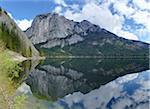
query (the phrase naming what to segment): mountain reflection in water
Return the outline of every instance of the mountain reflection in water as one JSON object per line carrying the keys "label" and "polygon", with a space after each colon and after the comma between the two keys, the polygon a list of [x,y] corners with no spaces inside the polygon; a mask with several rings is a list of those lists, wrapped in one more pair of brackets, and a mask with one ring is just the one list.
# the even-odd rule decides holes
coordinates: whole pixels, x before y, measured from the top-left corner
{"label": "mountain reflection in water", "polygon": [[[148,83],[150,79],[148,78],[150,73],[149,68],[149,64],[148,60],[142,59],[133,59],[135,60],[129,59],[107,59],[103,60],[99,59],[74,59],[70,60],[64,59],[66,60],[54,59],[47,59],[34,68],[29,68],[32,69],[27,77],[25,83],[17,90],[22,93],[26,92],[29,97],[29,101],[32,102],[38,101],[38,103],[42,106],[42,109],[60,109],[58,108],[67,109],[133,109],[138,108],[136,109],[141,109],[141,106],[146,107],[143,109],[148,109],[148,94],[149,90]],[[30,109],[31,105],[27,104],[28,109]],[[34,109],[34,106],[31,107]],[[25,62],[28,63],[30,62]]]}

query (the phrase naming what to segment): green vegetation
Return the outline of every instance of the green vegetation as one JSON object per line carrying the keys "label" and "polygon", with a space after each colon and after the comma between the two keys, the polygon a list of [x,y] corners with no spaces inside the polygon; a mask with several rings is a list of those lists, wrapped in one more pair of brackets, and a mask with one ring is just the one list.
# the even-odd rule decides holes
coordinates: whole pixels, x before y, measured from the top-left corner
{"label": "green vegetation", "polygon": [[96,32],[95,34],[91,34],[87,36],[86,37],[84,41],[76,43],[76,44],[71,45],[67,45],[62,48],[59,46],[58,46],[51,48],[45,48],[39,47],[42,45],[36,45],[38,49],[42,52],[47,56],[54,57],[65,56],[63,57],[72,56],[96,56],[105,58],[109,57],[112,58],[120,58],[118,57],[127,58],[143,58],[148,57],[149,54],[148,45],[143,43],[143,45],[134,41],[131,41],[123,39],[119,39],[119,37],[116,39],[112,37],[107,37],[97,36]]}
{"label": "green vegetation", "polygon": [[6,43],[6,48],[10,49],[11,50],[19,52],[19,50],[20,44],[21,44],[19,39],[17,38],[16,37],[16,33],[14,31],[10,31],[4,23],[3,22],[0,26],[0,39],[4,42]]}
{"label": "green vegetation", "polygon": [[21,72],[21,68],[17,62],[13,61],[9,55],[7,54],[7,50],[5,50],[5,45],[1,40],[0,42],[0,109],[2,108],[3,109],[21,109],[20,104],[22,104],[24,100],[18,100],[18,98],[22,98],[20,99],[24,98],[20,96],[17,96],[17,98],[13,95],[15,95],[15,92],[17,88],[20,84],[17,83],[13,81],[15,78],[19,78],[19,73]]}
{"label": "green vegetation", "polygon": [[5,23],[1,23],[0,26],[0,40],[1,40],[6,43],[6,48],[10,49],[11,50],[21,54],[26,57],[32,57],[32,51],[31,47],[28,47],[28,48],[25,46],[23,41],[21,41],[23,40],[19,38],[18,34],[15,30],[16,26],[14,24],[13,29],[14,30],[9,30],[6,24]]}
{"label": "green vegetation", "polygon": [[21,96],[16,96],[14,100],[14,109],[20,109],[22,107],[23,109],[24,105],[25,100],[26,102],[27,96],[25,95],[19,95]]}
{"label": "green vegetation", "polygon": [[51,56],[49,57],[53,56],[51,57],[55,56],[59,57],[60,56],[71,56],[71,54],[69,52],[65,51],[61,48],[57,46],[58,47],[50,48],[51,49],[47,48],[40,48],[40,45],[36,45],[36,48],[38,48],[40,52],[41,56]]}
{"label": "green vegetation", "polygon": [[95,56],[105,58],[144,58],[148,57],[148,50],[147,48],[143,49],[139,49],[131,50],[130,48],[126,48],[122,46],[117,46],[109,44],[106,44],[102,46],[94,46],[88,45],[84,42],[82,43],[81,43],[69,46],[65,46],[64,48],[57,47],[49,48],[40,48],[39,50],[48,57],[64,57],[73,56],[77,56],[81,57],[80,56],[84,57],[89,56],[93,57]]}

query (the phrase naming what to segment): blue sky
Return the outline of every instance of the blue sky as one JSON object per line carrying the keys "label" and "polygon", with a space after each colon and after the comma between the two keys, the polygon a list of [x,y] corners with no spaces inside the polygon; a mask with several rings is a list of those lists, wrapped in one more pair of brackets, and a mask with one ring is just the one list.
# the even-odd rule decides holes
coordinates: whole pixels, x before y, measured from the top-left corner
{"label": "blue sky", "polygon": [[6,10],[9,14],[15,21],[22,30],[26,30],[31,24],[35,16],[39,14],[51,12],[55,12],[65,16],[67,18],[76,21],[88,20],[89,21],[100,26],[102,28],[104,28],[120,36],[128,39],[139,40],[141,41],[150,43],[150,23],[147,21],[150,20],[150,0],[0,0],[0,6]]}
{"label": "blue sky", "polygon": [[3,0],[0,2],[0,6],[1,6],[10,13],[12,14],[14,18],[19,20],[24,19],[32,19],[38,14],[47,13],[45,12],[50,12],[55,8],[53,7],[58,6],[52,2],[44,0],[43,1],[37,0],[28,1],[22,0],[18,1],[14,0],[6,0],[8,1]]}

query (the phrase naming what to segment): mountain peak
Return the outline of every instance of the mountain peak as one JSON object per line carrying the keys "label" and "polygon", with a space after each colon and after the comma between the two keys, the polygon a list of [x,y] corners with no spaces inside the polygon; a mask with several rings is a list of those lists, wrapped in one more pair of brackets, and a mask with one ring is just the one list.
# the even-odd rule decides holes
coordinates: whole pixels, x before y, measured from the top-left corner
{"label": "mountain peak", "polygon": [[86,20],[82,20],[81,23],[86,24],[92,24],[90,22]]}
{"label": "mountain peak", "polygon": [[[76,22],[72,20],[70,20],[56,13],[45,13],[47,14],[43,14],[36,16],[36,17],[33,21],[32,25],[28,30],[27,28],[26,33],[31,39],[34,44],[42,43],[48,41],[56,39],[60,39],[65,38],[76,35],[81,41],[81,38],[79,38],[79,34],[86,35],[87,32],[90,31],[99,31],[100,29],[100,27],[89,22],[90,21],[84,20],[81,22]],[[60,42],[57,42],[59,46]]]}
{"label": "mountain peak", "polygon": [[46,13],[44,14],[40,14],[35,17],[42,19],[49,17],[60,17],[60,15],[56,13]]}
{"label": "mountain peak", "polygon": [[[63,16],[56,13],[45,13],[47,14],[43,14],[36,16],[36,17],[33,21],[32,26],[26,30],[26,34],[27,34],[34,44],[37,44],[45,42],[52,40],[56,40],[57,38],[57,43],[56,45],[61,45],[61,43],[64,43],[59,41],[58,40],[66,39],[68,37],[73,39],[70,39],[72,44],[75,42],[81,41],[82,38],[81,38],[80,34],[85,35],[90,31],[90,32],[99,31],[101,30],[99,26],[93,24],[86,20],[84,20],[81,22],[77,22],[68,19]],[[70,43],[69,41],[68,43]]]}

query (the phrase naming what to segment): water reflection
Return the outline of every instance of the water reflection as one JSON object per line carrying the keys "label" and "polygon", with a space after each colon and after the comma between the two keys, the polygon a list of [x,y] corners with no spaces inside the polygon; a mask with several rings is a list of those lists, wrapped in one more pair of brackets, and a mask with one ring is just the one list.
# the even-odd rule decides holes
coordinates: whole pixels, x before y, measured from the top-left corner
{"label": "water reflection", "polygon": [[149,96],[150,90],[150,70],[149,70],[139,73],[129,74],[119,78],[100,87],[100,88],[93,90],[86,94],[84,94],[80,92],[74,92],[76,93],[66,95],[65,97],[60,99],[55,102],[51,102],[50,100],[45,100],[39,99],[33,95],[28,85],[24,83],[19,89],[18,91],[28,95],[28,98],[25,109],[38,109],[36,108],[43,109],[149,109],[149,102],[150,94]]}
{"label": "water reflection", "polygon": [[150,70],[140,73],[134,74],[130,74],[123,77],[117,79],[105,85],[86,94],[83,94],[79,92],[77,92],[71,95],[69,95],[58,101],[52,105],[50,109],[54,109],[59,106],[63,107],[65,109],[149,109],[149,100],[150,94],[149,96],[150,90],[150,78],[148,80],[147,77],[150,77],[150,71]]}
{"label": "water reflection", "polygon": [[40,60],[27,60],[29,61],[25,61],[21,63],[20,63],[19,67],[20,66],[22,70],[19,74],[19,76],[12,79],[12,81],[15,83],[13,84],[18,84],[19,85],[23,83],[21,82],[23,82],[28,78],[30,71],[31,73],[40,62],[38,61]]}
{"label": "water reflection", "polygon": [[[108,60],[94,59],[91,60],[87,59],[75,59],[71,60],[46,60],[40,64],[34,69],[33,68],[26,80],[26,84],[30,86],[31,90],[34,95],[35,96],[41,99],[42,98],[47,99],[51,101],[56,101],[65,96],[69,94],[71,94],[75,92],[80,92],[84,94],[85,94],[91,91],[100,87],[100,86],[105,84],[123,75],[132,73],[141,72],[146,70],[149,69],[148,62],[148,60],[123,60],[117,59],[119,60],[107,59]],[[131,86],[135,89],[139,88],[141,86],[129,83],[125,85],[124,90],[130,90],[131,95],[133,93],[129,86]]]}

